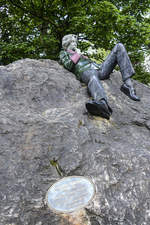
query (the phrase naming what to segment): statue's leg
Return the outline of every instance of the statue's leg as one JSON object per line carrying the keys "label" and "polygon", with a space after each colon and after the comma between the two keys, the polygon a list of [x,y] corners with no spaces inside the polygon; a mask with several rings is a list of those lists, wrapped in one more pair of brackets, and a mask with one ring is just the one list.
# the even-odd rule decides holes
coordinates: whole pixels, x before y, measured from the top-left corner
{"label": "statue's leg", "polygon": [[90,69],[92,70],[88,70],[82,73],[81,78],[82,81],[88,85],[88,91],[93,98],[93,100],[86,103],[86,108],[88,112],[94,115],[100,116],[105,118],[108,119],[109,119],[111,114],[112,114],[112,110],[108,104],[106,95],[103,87],[98,77],[99,72],[96,70]]}
{"label": "statue's leg", "polygon": [[123,44],[119,43],[117,44],[116,44],[114,48],[113,48],[111,52],[103,63],[102,63],[100,72],[99,77],[101,79],[105,79],[109,78],[110,73],[111,73],[117,64],[119,65],[122,76],[122,80],[124,81],[131,77],[135,72],[128,55],[126,50]]}
{"label": "statue's leg", "polygon": [[135,72],[128,55],[126,50],[123,44],[119,43],[115,45],[115,46],[104,62],[102,63],[101,68],[99,71],[99,79],[105,79],[109,78],[110,73],[112,72],[114,68],[117,64],[119,65],[122,76],[122,79],[124,83],[121,87],[121,91],[127,95],[127,96],[133,100],[138,101],[140,101],[140,99],[136,94],[135,90],[134,90],[132,82],[130,78]]}
{"label": "statue's leg", "polygon": [[81,80],[86,84],[87,84],[88,88],[88,91],[93,98],[93,100],[100,101],[98,100],[103,99],[107,100],[107,98],[103,87],[98,77],[99,72],[97,70],[89,69],[91,70],[84,71],[81,76]]}

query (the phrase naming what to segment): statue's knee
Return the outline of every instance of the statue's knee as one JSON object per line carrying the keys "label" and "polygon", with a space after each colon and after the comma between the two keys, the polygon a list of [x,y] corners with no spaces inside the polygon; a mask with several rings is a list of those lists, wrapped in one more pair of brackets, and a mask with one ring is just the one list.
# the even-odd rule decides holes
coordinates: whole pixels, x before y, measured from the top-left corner
{"label": "statue's knee", "polygon": [[125,50],[125,46],[121,43],[118,43],[117,46],[118,49],[121,50]]}

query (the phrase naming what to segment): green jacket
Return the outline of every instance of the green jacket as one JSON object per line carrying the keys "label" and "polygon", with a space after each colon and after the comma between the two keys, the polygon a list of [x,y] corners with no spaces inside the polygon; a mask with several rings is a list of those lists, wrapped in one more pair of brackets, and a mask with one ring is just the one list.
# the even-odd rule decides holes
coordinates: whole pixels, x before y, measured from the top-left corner
{"label": "green jacket", "polygon": [[61,64],[68,70],[72,72],[76,75],[77,79],[79,79],[80,81],[81,75],[84,71],[85,71],[89,69],[98,69],[96,70],[100,69],[100,65],[97,64],[89,59],[84,57],[84,56],[81,55],[77,63],[76,64],[71,60],[71,56],[74,54],[67,51],[63,50],[60,53],[59,58],[60,56],[60,64]]}

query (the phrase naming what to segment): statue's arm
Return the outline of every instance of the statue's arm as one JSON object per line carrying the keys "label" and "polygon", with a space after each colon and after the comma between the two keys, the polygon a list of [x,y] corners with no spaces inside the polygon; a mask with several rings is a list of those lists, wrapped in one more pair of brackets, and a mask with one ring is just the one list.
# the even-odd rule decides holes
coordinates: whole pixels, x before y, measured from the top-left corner
{"label": "statue's arm", "polygon": [[64,51],[61,51],[59,56],[60,58],[60,64],[62,64],[67,70],[71,71],[72,70],[74,65],[73,61],[72,61],[70,56],[68,52]]}

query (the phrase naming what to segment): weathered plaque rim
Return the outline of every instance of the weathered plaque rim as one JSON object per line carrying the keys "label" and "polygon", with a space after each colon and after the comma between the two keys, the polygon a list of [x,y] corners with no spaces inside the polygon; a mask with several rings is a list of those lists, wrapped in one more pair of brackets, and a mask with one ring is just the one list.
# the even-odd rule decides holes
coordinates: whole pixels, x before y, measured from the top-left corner
{"label": "weathered plaque rim", "polygon": [[[94,184],[90,178],[83,176],[66,176],[68,177],[64,177],[60,179],[51,185],[48,189],[46,195],[46,202],[50,210],[51,209],[53,212],[58,213],[69,213],[77,211],[80,209],[81,209],[87,206],[92,199],[93,199],[96,192],[96,189]],[[91,183],[91,184],[93,188],[93,192],[92,196],[87,202],[84,206],[80,206],[78,207],[74,210],[62,211],[64,210],[58,210],[54,208],[49,204],[48,199],[48,193],[51,188],[55,185],[61,181],[65,179],[69,179],[67,178],[82,178],[86,180],[90,183]]]}

